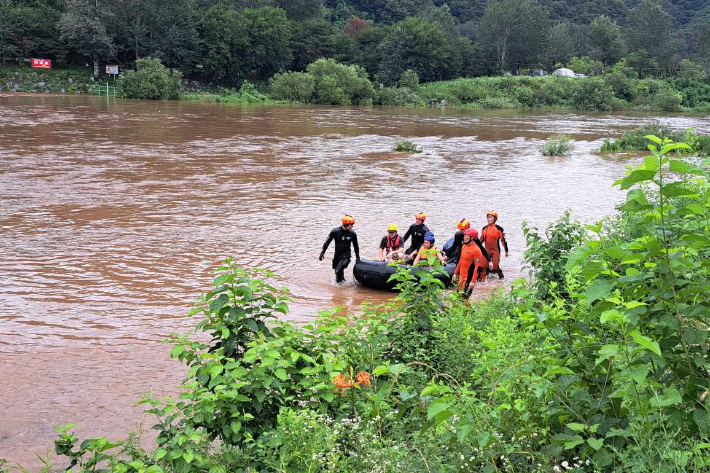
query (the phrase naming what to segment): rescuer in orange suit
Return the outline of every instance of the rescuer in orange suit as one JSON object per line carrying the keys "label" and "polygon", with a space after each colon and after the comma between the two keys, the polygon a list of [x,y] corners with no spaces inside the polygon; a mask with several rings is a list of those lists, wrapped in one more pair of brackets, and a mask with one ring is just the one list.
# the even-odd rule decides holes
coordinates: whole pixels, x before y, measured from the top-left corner
{"label": "rescuer in orange suit", "polygon": [[501,280],[505,276],[499,266],[500,260],[500,243],[502,242],[505,252],[505,256],[509,257],[508,247],[503,228],[496,224],[499,214],[492,210],[486,213],[488,224],[481,230],[481,239],[490,258],[492,265],[492,272],[497,274]]}
{"label": "rescuer in orange suit", "polygon": [[458,289],[463,292],[464,297],[469,297],[474,287],[477,280],[485,278],[489,261],[484,252],[485,252],[480,243],[477,230],[470,228],[464,231],[462,248],[458,263],[452,277],[452,283],[458,282]]}

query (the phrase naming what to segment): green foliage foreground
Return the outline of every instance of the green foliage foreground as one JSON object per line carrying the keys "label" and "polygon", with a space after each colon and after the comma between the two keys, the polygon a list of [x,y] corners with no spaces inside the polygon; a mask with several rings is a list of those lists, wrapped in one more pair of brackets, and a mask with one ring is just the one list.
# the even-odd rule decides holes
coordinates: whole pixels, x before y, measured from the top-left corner
{"label": "green foliage foreground", "polygon": [[72,471],[158,472],[455,472],[548,472],[552,471],[699,472],[710,469],[710,416],[708,412],[708,325],[710,285],[710,237],[708,164],[675,153],[688,146],[651,137],[651,154],[615,184],[628,192],[617,216],[583,228],[565,216],[542,234],[526,225],[527,263],[533,279],[515,281],[511,291],[471,305],[445,290],[435,276],[424,272],[418,280],[408,272],[398,274],[401,296],[382,306],[363,306],[361,315],[351,320],[335,311],[323,312],[314,324],[298,327],[275,319],[287,311],[288,294],[269,284],[270,273],[246,271],[228,260],[217,272],[213,290],[201,297],[191,315],[200,318],[193,334],[172,337],[172,356],[186,364],[187,376],[178,399],[143,399],[157,420],[157,449],[147,454],[129,440],[113,445],[105,439],[78,441],[66,427],[56,443],[57,452],[70,458]]}

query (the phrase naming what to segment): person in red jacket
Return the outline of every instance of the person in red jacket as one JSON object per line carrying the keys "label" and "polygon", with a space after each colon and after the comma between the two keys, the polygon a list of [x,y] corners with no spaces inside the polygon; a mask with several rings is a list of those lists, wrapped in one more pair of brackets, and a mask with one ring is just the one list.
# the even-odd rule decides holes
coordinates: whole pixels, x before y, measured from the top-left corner
{"label": "person in red jacket", "polygon": [[480,245],[478,238],[478,232],[474,229],[470,228],[464,231],[462,248],[458,263],[452,277],[452,283],[458,282],[458,289],[463,292],[465,298],[469,297],[474,287],[477,280],[485,278],[489,261]]}
{"label": "person in red jacket", "polygon": [[501,280],[505,276],[499,266],[500,262],[501,242],[505,251],[505,256],[509,257],[509,252],[504,230],[501,226],[497,225],[498,215],[495,211],[491,210],[486,213],[488,224],[481,230],[481,240],[490,257],[492,265],[492,272],[497,274]]}

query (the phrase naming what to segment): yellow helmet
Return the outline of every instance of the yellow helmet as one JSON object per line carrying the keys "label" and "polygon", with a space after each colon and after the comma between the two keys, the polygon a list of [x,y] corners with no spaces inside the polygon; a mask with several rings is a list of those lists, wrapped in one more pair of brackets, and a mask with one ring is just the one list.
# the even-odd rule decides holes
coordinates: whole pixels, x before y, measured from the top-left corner
{"label": "yellow helmet", "polygon": [[396,224],[389,224],[387,228],[388,233],[390,231],[398,232],[398,228]]}

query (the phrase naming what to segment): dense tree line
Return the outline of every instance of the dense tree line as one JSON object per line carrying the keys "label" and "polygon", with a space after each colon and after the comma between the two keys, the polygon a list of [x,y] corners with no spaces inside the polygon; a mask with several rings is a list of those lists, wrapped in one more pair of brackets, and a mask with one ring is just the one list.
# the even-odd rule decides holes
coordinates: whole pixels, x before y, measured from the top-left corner
{"label": "dense tree line", "polygon": [[132,66],[139,57],[153,56],[190,77],[234,87],[246,79],[261,81],[285,71],[302,71],[315,60],[323,57],[362,67],[373,78],[386,85],[395,85],[404,71],[413,70],[423,82],[541,68],[550,69],[578,57],[587,57],[602,69],[623,60],[641,75],[672,75],[686,58],[710,68],[710,5],[702,0],[475,0],[13,0],[0,0],[0,56],[4,61],[32,57],[52,58],[58,65],[91,63],[98,75],[100,63],[111,62]]}

